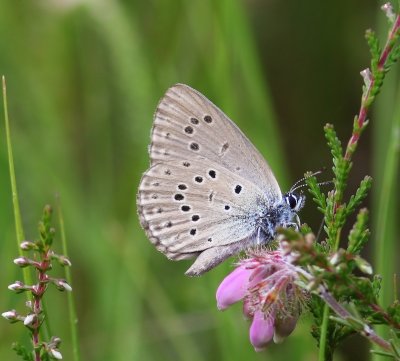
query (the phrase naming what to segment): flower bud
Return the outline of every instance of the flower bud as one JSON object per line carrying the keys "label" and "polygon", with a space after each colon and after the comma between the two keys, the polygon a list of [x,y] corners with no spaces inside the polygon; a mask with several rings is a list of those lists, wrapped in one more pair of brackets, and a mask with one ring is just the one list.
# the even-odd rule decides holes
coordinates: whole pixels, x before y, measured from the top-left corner
{"label": "flower bud", "polygon": [[63,266],[70,266],[72,265],[70,261],[67,257],[62,255],[52,254],[51,258],[57,260],[60,265]]}
{"label": "flower bud", "polygon": [[36,249],[36,244],[34,242],[28,241],[24,241],[20,244],[20,248],[23,250],[27,251],[31,250]]}
{"label": "flower bud", "polygon": [[13,263],[20,267],[23,268],[30,265],[30,260],[25,257],[21,257],[14,259]]}
{"label": "flower bud", "polygon": [[24,284],[20,281],[14,281],[16,282],[8,286],[8,289],[17,293],[20,293],[26,290],[26,288]]}
{"label": "flower bud", "polygon": [[3,317],[8,320],[12,322],[17,322],[18,320],[18,312],[17,314],[16,310],[11,310],[2,313],[2,317]]}
{"label": "flower bud", "polygon": [[283,342],[284,339],[292,333],[295,328],[297,323],[298,317],[294,316],[293,317],[289,317],[284,319],[275,320],[275,327],[274,337],[273,339],[276,344]]}
{"label": "flower bud", "polygon": [[53,348],[49,350],[49,354],[54,358],[60,360],[62,359],[62,355],[59,350],[55,349],[54,350]]}
{"label": "flower bud", "polygon": [[357,266],[363,273],[371,275],[373,272],[372,266],[365,260],[362,258],[358,256],[354,259]]}
{"label": "flower bud", "polygon": [[381,8],[385,13],[390,22],[394,22],[396,17],[395,13],[394,13],[392,4],[389,2],[387,3],[385,3]]}
{"label": "flower bud", "polygon": [[28,314],[24,319],[24,322],[23,322],[25,326],[29,326],[33,323],[36,318],[36,315],[32,313]]}
{"label": "flower bud", "polygon": [[57,347],[59,344],[60,346],[61,340],[61,338],[56,336],[53,336],[51,339],[51,343]]}
{"label": "flower bud", "polygon": [[274,318],[271,316],[269,317],[260,311],[256,311],[254,315],[253,321],[250,328],[250,340],[253,346],[257,352],[264,350],[273,338],[274,334]]}
{"label": "flower bud", "polygon": [[368,88],[371,84],[372,78],[372,74],[369,68],[363,69],[360,73],[364,81],[365,86]]}
{"label": "flower bud", "polygon": [[55,284],[58,290],[63,291],[72,291],[72,287],[63,279],[56,279],[55,281],[54,279],[54,284]]}
{"label": "flower bud", "polygon": [[330,257],[329,262],[332,264],[330,265],[336,266],[340,261],[340,257],[338,252],[336,252]]}

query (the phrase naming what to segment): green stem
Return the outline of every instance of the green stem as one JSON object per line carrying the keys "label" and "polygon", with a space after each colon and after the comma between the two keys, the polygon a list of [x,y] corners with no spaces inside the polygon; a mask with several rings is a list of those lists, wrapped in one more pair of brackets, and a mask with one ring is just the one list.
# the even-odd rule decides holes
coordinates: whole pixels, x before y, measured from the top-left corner
{"label": "green stem", "polygon": [[[379,273],[383,273],[387,274],[383,277],[387,283],[387,289],[390,290],[391,279],[395,269],[387,270],[388,260],[392,258],[395,253],[395,242],[390,242],[387,236],[389,213],[395,211],[392,206],[393,194],[395,194],[395,185],[397,180],[400,140],[400,114],[397,114],[394,118],[389,146],[384,164],[384,170],[382,182],[382,190],[378,205],[376,228],[376,234],[379,235],[379,239],[376,243],[376,267]],[[381,292],[380,300],[383,306],[393,300],[393,295],[390,296],[391,300],[389,300],[389,297],[383,297],[385,292]]]}
{"label": "green stem", "polygon": [[[329,324],[330,308],[327,302],[324,306],[323,316],[322,321],[320,334],[319,351],[319,361],[328,361],[332,359],[333,355],[332,348],[329,348],[329,354],[327,354],[326,344],[328,327]],[[339,249],[340,241],[341,229],[338,229],[336,236],[335,245],[333,252],[335,252]]]}
{"label": "green stem", "polygon": [[[386,153],[383,160],[382,175],[379,189],[381,190],[377,200],[377,207],[375,225],[376,233],[375,244],[375,271],[382,276],[382,288],[379,297],[379,303],[382,307],[386,307],[396,299],[396,295],[393,291],[392,280],[396,270],[396,240],[393,236],[397,225],[393,224],[397,218],[397,205],[393,195],[397,192],[395,191],[399,166],[400,148],[400,106],[397,106],[392,122]],[[387,327],[381,326],[377,328],[379,335],[387,336]],[[384,360],[385,358],[378,355],[374,355],[372,360]],[[396,99],[400,98],[399,90]]]}
{"label": "green stem", "polygon": [[[74,299],[72,292],[68,292],[67,295],[68,299],[69,319],[71,335],[73,354],[73,361],[80,361],[79,341],[77,323],[78,325],[78,320],[76,312],[75,304]],[[61,207],[59,202],[59,198],[57,196],[57,205],[60,230],[63,252],[64,256],[68,257],[67,243],[65,231],[64,220]],[[70,267],[65,266],[65,276],[68,284],[72,286],[72,277]]]}
{"label": "green stem", "polygon": [[319,348],[319,356],[318,360],[321,361],[328,361],[332,359],[332,355],[327,355],[327,349],[326,345],[327,339],[327,334],[329,319],[330,309],[328,304],[325,304],[324,307],[323,316],[320,335]]}
{"label": "green stem", "polygon": [[331,251],[335,252],[339,249],[340,243],[341,229],[340,227],[337,231],[335,243],[335,246],[333,250]]}

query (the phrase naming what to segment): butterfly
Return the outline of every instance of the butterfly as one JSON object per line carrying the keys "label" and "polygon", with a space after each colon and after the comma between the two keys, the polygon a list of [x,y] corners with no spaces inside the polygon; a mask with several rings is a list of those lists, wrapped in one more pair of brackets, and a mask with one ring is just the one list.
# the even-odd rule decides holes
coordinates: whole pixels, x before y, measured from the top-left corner
{"label": "butterfly", "polygon": [[185,274],[192,276],[198,276],[218,265],[223,261],[247,248],[265,244],[274,238],[278,227],[298,226],[297,212],[304,206],[304,195],[296,195],[292,190],[283,195],[271,169],[266,161],[254,146],[235,124],[216,106],[198,91],[184,84],[177,84],[168,89],[160,101],[155,112],[149,149],[151,166],[142,176],[137,197],[137,204],[140,223],[152,244],[170,259],[177,260],[197,258]]}

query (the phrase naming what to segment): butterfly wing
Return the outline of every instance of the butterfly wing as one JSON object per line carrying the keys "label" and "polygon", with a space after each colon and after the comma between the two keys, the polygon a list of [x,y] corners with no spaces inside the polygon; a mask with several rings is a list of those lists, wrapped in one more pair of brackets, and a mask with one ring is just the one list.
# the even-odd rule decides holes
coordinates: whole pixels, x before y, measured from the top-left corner
{"label": "butterfly wing", "polygon": [[144,175],[140,184],[138,196],[138,204],[141,223],[152,243],[170,259],[178,260],[200,256],[187,274],[192,275],[198,275],[214,267],[223,260],[253,243],[257,230],[257,222],[260,216],[267,207],[271,206],[270,201],[249,181],[228,170],[217,163],[205,159],[192,162],[177,160],[154,164]]}
{"label": "butterfly wing", "polygon": [[254,146],[235,124],[217,107],[199,92],[184,84],[177,84],[168,89],[158,106],[154,116],[154,123],[151,136],[150,155],[152,165],[161,162],[183,159],[188,160],[200,158],[209,160],[219,164],[225,168],[250,181],[259,188],[271,198],[281,198],[281,191],[276,179],[266,161]]}
{"label": "butterfly wing", "polygon": [[278,184],[269,166],[257,150],[235,124],[219,109],[199,92],[185,85],[177,84],[169,89],[161,100],[155,113],[150,148],[151,167],[142,177],[137,198],[140,221],[152,243],[169,258],[177,260],[197,257],[196,261],[188,271],[188,275],[198,275],[214,267],[223,260],[245,248],[254,242],[254,236],[257,231],[257,219],[263,211],[281,200],[282,195]]}

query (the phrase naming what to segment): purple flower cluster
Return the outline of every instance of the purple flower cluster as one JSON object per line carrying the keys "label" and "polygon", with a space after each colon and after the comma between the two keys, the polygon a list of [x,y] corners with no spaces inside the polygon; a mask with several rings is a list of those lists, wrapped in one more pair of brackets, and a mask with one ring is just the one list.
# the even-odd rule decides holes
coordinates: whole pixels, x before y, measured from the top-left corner
{"label": "purple flower cluster", "polygon": [[281,248],[275,251],[259,250],[240,262],[234,271],[229,274],[221,283],[216,294],[218,308],[222,310],[239,301],[243,300],[243,312],[246,318],[252,320],[250,328],[250,340],[256,351],[262,351],[272,340],[278,344],[293,331],[308,294],[296,284],[298,277],[296,269],[290,262]]}

